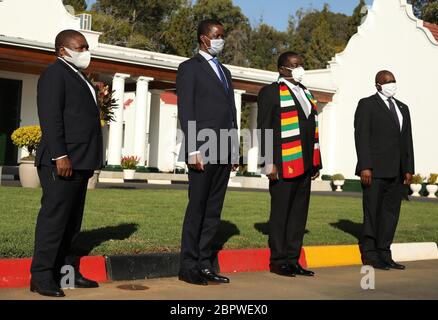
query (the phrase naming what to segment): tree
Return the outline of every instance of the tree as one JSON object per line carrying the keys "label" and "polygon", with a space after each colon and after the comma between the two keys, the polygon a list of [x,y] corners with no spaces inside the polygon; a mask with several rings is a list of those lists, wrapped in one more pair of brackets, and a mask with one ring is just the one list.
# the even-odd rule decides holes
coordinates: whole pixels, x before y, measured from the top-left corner
{"label": "tree", "polygon": [[434,3],[430,3],[424,7],[422,12],[423,20],[428,22],[438,24],[438,2],[432,2]]}
{"label": "tree", "polygon": [[327,20],[326,9],[325,7],[317,23],[316,28],[312,31],[310,44],[304,56],[306,68],[310,69],[314,69],[325,68],[328,61],[332,58],[335,53],[335,48],[333,45],[333,39],[330,32],[330,25]]}
{"label": "tree", "polygon": [[365,13],[363,8],[365,7],[366,9],[366,5],[365,0],[360,0],[359,3],[354,10],[352,15],[350,18],[350,28],[349,35],[350,37],[354,35],[357,31],[357,29],[361,24],[364,17]]}
{"label": "tree", "polygon": [[250,48],[249,53],[250,67],[254,68],[265,69],[273,71],[277,71],[277,58],[279,54],[288,49],[285,33],[279,32],[273,27],[261,22],[258,26],[251,31],[251,35],[249,41]]}
{"label": "tree", "polygon": [[73,7],[77,13],[85,11],[87,7],[86,1],[84,0],[63,0],[63,4],[65,5],[69,5]]}

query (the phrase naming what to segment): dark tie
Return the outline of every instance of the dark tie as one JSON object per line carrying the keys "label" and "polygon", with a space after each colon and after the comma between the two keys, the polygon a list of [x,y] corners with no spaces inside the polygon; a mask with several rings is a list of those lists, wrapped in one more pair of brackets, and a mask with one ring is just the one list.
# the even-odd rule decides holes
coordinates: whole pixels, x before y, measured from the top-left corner
{"label": "dark tie", "polygon": [[222,83],[226,91],[228,91],[228,85],[223,72],[219,62],[217,58],[215,56],[212,60],[215,64],[217,67],[219,75],[220,80]]}
{"label": "dark tie", "polygon": [[390,98],[387,100],[389,104],[389,108],[393,117],[396,122],[399,129],[400,131],[400,124],[399,120],[395,107],[395,105],[391,98]]}

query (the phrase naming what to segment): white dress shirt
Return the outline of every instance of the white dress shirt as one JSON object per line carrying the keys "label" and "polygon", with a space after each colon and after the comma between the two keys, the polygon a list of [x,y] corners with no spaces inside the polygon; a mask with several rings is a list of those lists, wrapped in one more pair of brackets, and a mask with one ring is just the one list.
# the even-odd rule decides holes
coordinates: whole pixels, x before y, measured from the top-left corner
{"label": "white dress shirt", "polygon": [[400,126],[400,131],[402,130],[403,120],[403,116],[399,108],[400,108],[396,102],[395,99],[392,98],[388,98],[382,94],[383,93],[378,92],[379,95],[382,99],[388,108],[389,110],[389,104],[388,100],[391,99],[392,102],[394,103],[396,112],[397,114]]}
{"label": "white dress shirt", "polygon": [[[295,85],[289,81],[283,78],[282,79],[284,82],[295,95],[300,95],[302,99],[305,103],[305,105],[302,105],[303,110],[306,115],[310,115],[310,114],[312,110],[312,106],[304,91],[299,85]],[[305,107],[306,109],[306,110],[304,109]]]}
{"label": "white dress shirt", "polygon": [[[92,86],[84,77],[78,70],[73,67],[66,61],[63,58],[59,57],[57,58],[68,66],[76,73],[77,73],[80,77],[88,86],[96,104],[97,106],[97,99],[95,90]],[[64,155],[57,158],[51,159],[54,161],[67,157],[67,155]]]}

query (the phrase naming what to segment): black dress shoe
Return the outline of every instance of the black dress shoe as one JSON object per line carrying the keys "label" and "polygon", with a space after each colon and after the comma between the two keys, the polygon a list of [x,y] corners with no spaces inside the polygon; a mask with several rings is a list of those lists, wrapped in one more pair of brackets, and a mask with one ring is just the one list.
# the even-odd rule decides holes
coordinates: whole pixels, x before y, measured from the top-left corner
{"label": "black dress shoe", "polygon": [[31,292],[35,292],[40,294],[40,295],[52,297],[65,297],[65,295],[62,289],[58,286],[54,280],[50,279],[49,280],[39,281],[31,280],[30,289]]}
{"label": "black dress shoe", "polygon": [[75,288],[98,288],[99,286],[97,282],[86,278],[84,277],[80,274],[75,274]]}
{"label": "black dress shoe", "polygon": [[297,264],[292,264],[288,266],[292,273],[296,275],[307,276],[314,276],[315,273],[313,271],[307,270],[303,268],[302,267],[299,263],[295,263]]}
{"label": "black dress shoe", "polygon": [[180,270],[179,275],[179,280],[192,284],[199,285],[208,285],[208,283],[206,279],[200,274],[199,270],[195,269],[192,269],[188,270]]}
{"label": "black dress shoe", "polygon": [[388,267],[392,269],[403,270],[406,268],[404,265],[399,264],[392,260],[388,261],[390,262],[385,262]]}
{"label": "black dress shoe", "polygon": [[229,278],[219,275],[212,270],[210,269],[201,269],[200,272],[201,275],[205,280],[218,283],[228,283],[230,282]]}
{"label": "black dress shoe", "polygon": [[388,265],[382,261],[364,261],[364,263],[362,264],[372,266],[373,268],[382,270],[386,270],[386,271],[390,269]]}
{"label": "black dress shoe", "polygon": [[271,265],[270,268],[270,272],[278,275],[290,277],[295,277],[295,275],[291,270],[288,265]]}

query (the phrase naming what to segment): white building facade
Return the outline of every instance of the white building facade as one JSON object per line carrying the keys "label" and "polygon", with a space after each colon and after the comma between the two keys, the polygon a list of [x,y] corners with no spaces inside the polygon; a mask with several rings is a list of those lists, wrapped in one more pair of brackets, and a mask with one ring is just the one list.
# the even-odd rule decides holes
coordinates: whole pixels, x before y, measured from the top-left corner
{"label": "white building facade", "polygon": [[[36,104],[36,86],[39,75],[46,66],[54,61],[53,48],[54,37],[60,30],[73,29],[81,31],[87,38],[93,58],[89,70],[93,77],[112,86],[118,103],[115,113],[116,120],[104,129],[106,159],[109,166],[120,165],[121,156],[136,155],[141,159],[141,165],[157,168],[164,172],[171,172],[176,168],[185,166],[177,161],[178,144],[177,137],[178,126],[175,87],[176,70],[179,64],[187,58],[153,52],[120,47],[99,43],[99,34],[81,24],[81,19],[68,13],[60,0],[3,0],[0,4],[0,83],[15,87],[20,96],[9,106],[0,106],[1,116],[10,117],[9,122],[0,122],[0,132],[10,130],[10,126],[18,126],[38,124]],[[438,70],[438,43],[432,33],[434,26],[425,27],[422,21],[413,16],[411,6],[406,4],[406,0],[375,0],[365,20],[342,53],[335,56],[328,64],[327,69],[307,71],[304,83],[319,101],[321,149],[324,168],[322,174],[342,173],[348,178],[353,178],[356,161],[354,142],[353,117],[359,99],[375,93],[374,76],[379,69],[388,69],[394,72],[398,82],[399,90],[396,97],[410,106],[413,128],[417,171],[423,173],[438,172],[438,153],[434,139],[437,133],[438,109],[435,95]],[[278,73],[255,69],[227,66],[231,71],[235,88],[236,107],[240,118],[242,107],[250,108],[250,126],[255,129],[257,112],[256,97],[261,87],[276,80]],[[248,172],[260,172],[257,163],[257,146],[248,151]],[[20,149],[15,157],[8,155],[9,162],[15,162],[26,154]],[[0,101],[6,90],[0,90]]]}

